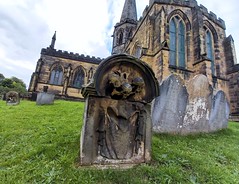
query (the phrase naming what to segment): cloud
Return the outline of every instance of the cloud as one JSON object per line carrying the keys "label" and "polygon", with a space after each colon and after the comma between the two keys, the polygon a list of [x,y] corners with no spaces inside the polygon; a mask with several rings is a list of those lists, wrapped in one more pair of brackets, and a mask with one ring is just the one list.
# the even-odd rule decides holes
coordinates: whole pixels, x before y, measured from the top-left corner
{"label": "cloud", "polygon": [[[97,45],[104,43],[107,38],[107,34],[105,33],[109,20],[107,12],[107,1],[105,0],[98,1],[98,0],[87,1],[71,0],[66,1],[50,0],[44,0],[42,6],[38,10],[40,16],[47,20],[51,34],[53,34],[56,29],[57,35],[56,48],[77,52],[90,54],[94,54],[94,50]],[[103,55],[107,55],[110,53],[105,51],[100,54]]]}
{"label": "cloud", "polygon": [[[66,50],[72,52],[100,57],[104,58],[110,55],[111,51],[112,39],[111,35],[113,34],[114,26],[120,19],[125,0],[92,0],[88,1],[74,0],[63,1],[57,0],[0,0],[0,63],[0,73],[3,73],[5,77],[15,76],[22,79],[28,85],[32,73],[35,69],[36,63],[40,56],[40,52],[41,48],[47,48],[50,44],[52,35],[57,31],[56,49]],[[237,14],[238,4],[236,0],[227,0],[227,3],[222,1],[212,0],[208,1],[204,0],[198,0],[198,3],[207,7],[209,11],[212,11],[220,17],[225,20],[227,28],[227,35],[232,34],[237,50],[238,58],[239,56],[239,35],[237,34],[239,24],[235,21],[239,19],[239,14]],[[138,19],[141,15],[149,0],[136,0],[138,13]]]}
{"label": "cloud", "polygon": [[73,52],[77,52],[90,55],[105,57],[110,54],[110,50],[106,46],[108,39],[108,33],[107,28],[109,21],[109,17],[107,11],[107,1],[105,0],[82,1],[74,0],[63,1],[53,0],[44,0],[40,1],[34,0],[10,0],[6,1],[0,0],[0,32],[1,36],[0,41],[0,73],[3,73],[5,77],[15,76],[21,78],[28,84],[32,73],[35,69],[36,63],[39,57],[41,48],[49,46],[53,34],[56,29],[57,35],[56,48]]}
{"label": "cloud", "polygon": [[0,73],[3,73],[5,77],[15,76],[20,78],[20,75],[26,84],[27,82],[28,84],[31,73],[35,70],[35,63],[39,54],[39,49],[41,46],[41,41],[38,35],[43,34],[48,32],[48,26],[42,18],[35,13],[34,0],[29,1],[19,0],[9,0],[7,1],[0,1],[0,36]]}

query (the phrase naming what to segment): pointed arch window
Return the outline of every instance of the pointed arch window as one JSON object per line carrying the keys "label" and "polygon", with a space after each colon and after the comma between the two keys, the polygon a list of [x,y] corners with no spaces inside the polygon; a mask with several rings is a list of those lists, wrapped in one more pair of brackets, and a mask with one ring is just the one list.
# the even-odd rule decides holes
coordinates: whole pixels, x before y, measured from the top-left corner
{"label": "pointed arch window", "polygon": [[63,77],[63,70],[61,66],[59,65],[58,65],[54,67],[51,72],[50,81],[49,83],[51,84],[58,85],[62,85]]}
{"label": "pointed arch window", "polygon": [[215,69],[213,49],[213,39],[212,34],[210,30],[208,28],[204,27],[205,31],[205,42],[206,50],[207,58],[211,60],[211,70],[213,75],[215,75]]}
{"label": "pointed arch window", "polygon": [[81,88],[84,83],[85,75],[85,74],[82,68],[80,67],[75,73],[73,82],[73,86],[77,88]]}
{"label": "pointed arch window", "polygon": [[117,41],[118,45],[121,45],[123,42],[123,31],[121,30],[118,34],[118,39],[117,37],[118,40]]}
{"label": "pointed arch window", "polygon": [[169,44],[170,50],[170,65],[176,66],[180,67],[185,68],[186,64],[185,63],[185,25],[183,21],[177,15],[170,20],[169,27],[169,32],[170,46]]}

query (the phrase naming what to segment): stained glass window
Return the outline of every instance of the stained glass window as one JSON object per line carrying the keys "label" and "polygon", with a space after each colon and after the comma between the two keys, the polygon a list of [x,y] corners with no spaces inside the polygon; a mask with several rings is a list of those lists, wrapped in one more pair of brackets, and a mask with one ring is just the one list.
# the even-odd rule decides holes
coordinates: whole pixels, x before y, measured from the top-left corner
{"label": "stained glass window", "polygon": [[55,66],[51,72],[50,80],[50,84],[58,85],[62,85],[63,75],[63,71],[61,66],[57,65],[58,66]]}
{"label": "stained glass window", "polygon": [[82,68],[79,68],[75,74],[74,76],[73,85],[74,87],[81,88],[84,83],[85,75],[85,74]]}
{"label": "stained glass window", "polygon": [[215,72],[214,61],[213,48],[212,35],[210,31],[208,30],[206,30],[206,48],[207,58],[211,60],[211,67],[212,73],[214,76]]}
{"label": "stained glass window", "polygon": [[182,20],[177,16],[174,16],[170,21],[169,28],[169,32],[170,46],[169,44],[170,50],[170,65],[182,67],[184,68],[185,66],[185,26]]}
{"label": "stained glass window", "polygon": [[176,44],[177,46],[176,42],[177,44],[176,35],[176,24],[174,19],[173,18],[170,22],[170,65],[176,65]]}

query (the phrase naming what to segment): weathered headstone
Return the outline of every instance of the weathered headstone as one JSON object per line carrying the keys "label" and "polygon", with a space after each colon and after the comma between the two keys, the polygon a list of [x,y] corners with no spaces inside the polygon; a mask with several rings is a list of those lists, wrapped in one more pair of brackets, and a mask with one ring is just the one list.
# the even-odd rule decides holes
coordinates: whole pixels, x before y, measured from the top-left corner
{"label": "weathered headstone", "polygon": [[151,133],[150,102],[159,94],[158,83],[152,71],[149,66],[137,59],[128,55],[121,54],[112,56],[104,60],[99,66],[92,81],[87,87],[83,88],[83,95],[86,99],[86,103],[84,119],[84,125],[82,129],[81,140],[80,161],[80,165],[95,165],[101,167],[109,166],[114,167],[126,167],[140,163],[148,162],[151,158]]}
{"label": "weathered headstone", "polygon": [[39,105],[50,105],[54,103],[55,94],[50,93],[46,92],[48,91],[48,86],[44,86],[43,88],[43,92],[39,92],[37,95],[36,104]]}
{"label": "weathered headstone", "polygon": [[218,91],[214,97],[213,99],[212,108],[209,121],[209,131],[215,131],[221,129],[227,128],[229,117],[230,109],[229,104],[226,97],[224,92],[222,91]]}
{"label": "weathered headstone", "polygon": [[18,105],[20,102],[20,98],[18,93],[14,91],[9,91],[11,92],[6,93],[6,104],[9,105]]}
{"label": "weathered headstone", "polygon": [[188,94],[185,86],[183,81],[180,76],[172,74],[165,80],[163,82],[160,87],[160,96],[158,97],[154,100],[154,104],[152,110],[152,115],[153,129],[155,132],[166,133],[178,133],[182,127],[186,108],[188,100]]}
{"label": "weathered headstone", "polygon": [[220,91],[213,97],[213,90],[206,76],[202,75],[197,75],[192,79],[188,83],[186,88],[183,81],[179,76],[173,74],[163,81],[160,87],[160,96],[155,99],[154,104],[152,109],[152,113],[153,131],[161,133],[184,134],[182,135],[204,132],[211,132],[219,130],[227,127],[229,116],[229,105],[224,92]]}
{"label": "weathered headstone", "polygon": [[185,115],[184,119],[184,123],[182,129],[182,134],[186,134],[200,132],[208,132],[209,128],[209,117],[210,115],[212,102],[213,92],[211,85],[210,85],[206,76],[199,74],[201,75],[197,75],[192,79],[190,80],[187,86],[188,94],[189,92],[189,102],[187,106]]}

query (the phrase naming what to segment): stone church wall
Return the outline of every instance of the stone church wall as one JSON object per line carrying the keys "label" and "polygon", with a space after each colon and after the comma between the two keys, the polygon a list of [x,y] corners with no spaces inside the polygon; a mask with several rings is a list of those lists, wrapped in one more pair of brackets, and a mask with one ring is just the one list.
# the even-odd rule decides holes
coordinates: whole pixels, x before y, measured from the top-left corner
{"label": "stone church wall", "polygon": [[[231,80],[228,74],[228,60],[225,54],[229,50],[234,48],[225,44],[225,40],[227,39],[225,31],[225,23],[222,19],[217,17],[213,12],[209,12],[203,5],[198,5],[196,1],[192,0],[186,2],[184,1],[174,1],[152,0],[147,8],[145,8],[143,15],[139,20],[136,31],[133,36],[131,41],[127,43],[125,50],[132,55],[135,55],[135,46],[141,46],[141,53],[140,58],[151,66],[157,78],[160,83],[173,73],[178,75],[183,79],[187,81],[194,76],[202,73],[208,77],[210,85],[212,85],[215,91],[220,90],[224,91],[227,98],[230,99],[232,93],[232,101],[233,105],[231,107],[232,112],[235,111],[233,106],[239,107],[235,102],[235,94],[238,89],[234,90],[231,86],[229,89],[229,80]],[[169,45],[170,41],[169,36],[169,20],[176,15],[181,17],[185,24],[186,32],[186,68],[180,68],[176,66],[170,66],[169,61],[169,51],[170,53]],[[211,68],[211,60],[206,57],[206,52],[205,39],[203,36],[205,33],[205,28],[210,29],[214,41],[213,46],[214,68],[215,72],[213,75]]]}
{"label": "stone church wall", "polygon": [[[98,58],[93,58],[88,56],[78,55],[71,53],[53,50],[49,48],[47,49],[43,49],[34,74],[32,77],[30,86],[29,87],[29,92],[41,92],[44,86],[48,86],[48,92],[53,93],[62,98],[82,99],[81,90],[82,87],[78,88],[73,86],[74,76],[78,68],[80,67],[83,69],[85,77],[84,80],[84,84],[88,83],[99,63],[102,60]],[[57,85],[50,84],[50,79],[52,68],[56,65],[62,66],[63,72],[63,78],[61,84]],[[92,71],[92,74],[89,73]]]}
{"label": "stone church wall", "polygon": [[[152,68],[159,83],[160,83],[172,74],[178,74],[186,83],[192,78],[197,75],[202,74],[208,78],[209,83],[213,88],[214,92],[221,90],[225,93],[226,98],[230,100],[230,111],[239,121],[239,87],[238,83],[239,79],[239,66],[236,62],[236,57],[234,43],[232,36],[227,37],[225,31],[226,27],[224,21],[202,5],[198,5],[196,0],[150,0],[141,17],[137,21],[137,16],[126,17],[129,15],[127,11],[131,12],[129,6],[134,9],[136,6],[136,1],[124,1],[130,5],[123,10],[120,22],[116,23],[113,38],[112,54],[121,53],[126,53],[134,56],[145,62]],[[81,88],[77,88],[73,87],[74,73],[77,67],[81,66],[85,73],[84,84],[88,83],[94,72],[102,59],[93,57],[76,54],[54,49],[55,36],[54,34],[50,47],[43,49],[35,71],[32,76],[31,82],[29,86],[29,92],[38,92],[42,90],[45,85],[49,85],[49,90],[64,98],[82,98],[81,93]],[[170,35],[169,24],[171,19],[176,16],[182,20],[185,27],[185,67],[170,64]],[[51,67],[56,63],[60,64],[64,71],[64,80],[61,85],[53,85],[49,84],[51,72]],[[205,31],[210,31],[213,42],[212,47],[213,59],[209,59],[207,53]],[[214,61],[214,74],[212,68],[212,61]]]}

